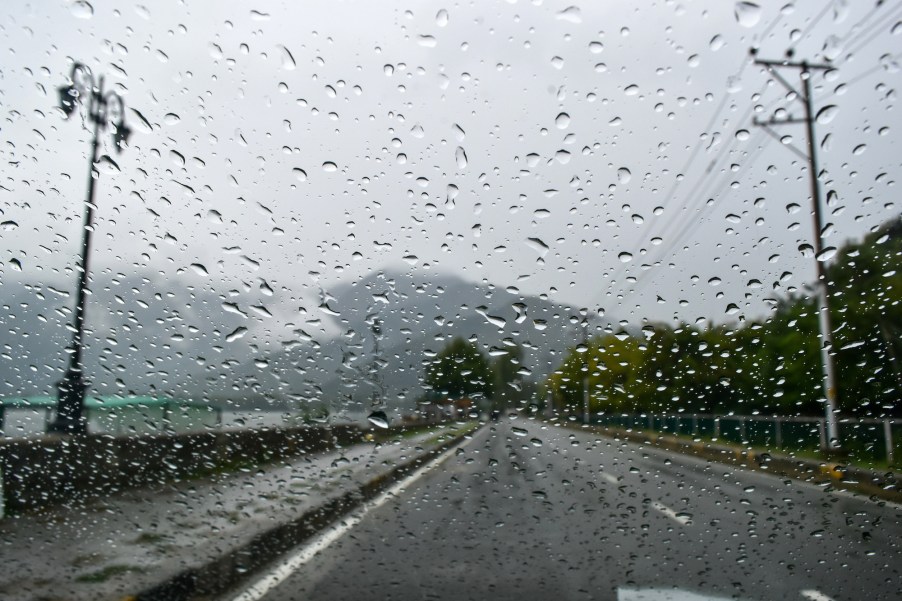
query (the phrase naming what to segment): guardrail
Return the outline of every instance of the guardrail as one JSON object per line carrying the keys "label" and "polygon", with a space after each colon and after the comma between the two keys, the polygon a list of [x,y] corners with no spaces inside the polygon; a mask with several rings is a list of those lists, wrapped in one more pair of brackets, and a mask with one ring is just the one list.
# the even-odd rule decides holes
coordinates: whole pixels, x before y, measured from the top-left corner
{"label": "guardrail", "polygon": [[[807,417],[744,415],[678,414],[599,414],[591,415],[590,423],[621,428],[690,436],[782,451],[818,451],[827,447],[825,418]],[[844,418],[839,420],[839,433],[843,448],[856,460],[884,461],[891,466],[902,454],[902,420],[889,418]]]}

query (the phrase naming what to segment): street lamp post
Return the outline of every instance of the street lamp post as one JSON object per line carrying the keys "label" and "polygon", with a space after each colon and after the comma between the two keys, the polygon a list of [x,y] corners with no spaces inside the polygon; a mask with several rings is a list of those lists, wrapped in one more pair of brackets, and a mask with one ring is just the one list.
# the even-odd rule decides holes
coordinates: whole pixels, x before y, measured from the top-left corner
{"label": "street lamp post", "polygon": [[84,319],[89,270],[89,256],[93,226],[95,203],[94,198],[96,181],[99,176],[95,166],[98,159],[99,135],[112,126],[112,136],[117,152],[121,151],[131,132],[124,122],[124,103],[121,97],[113,91],[103,92],[103,76],[95,80],[91,71],[87,66],[76,62],[72,67],[69,84],[58,88],[60,107],[67,119],[83,104],[87,119],[93,126],[88,183],[81,250],[73,328],[74,332],[71,346],[67,351],[69,355],[69,365],[62,379],[57,385],[58,392],[56,417],[47,430],[54,433],[80,435],[87,433],[87,424],[84,410],[87,385],[84,377],[83,354]]}

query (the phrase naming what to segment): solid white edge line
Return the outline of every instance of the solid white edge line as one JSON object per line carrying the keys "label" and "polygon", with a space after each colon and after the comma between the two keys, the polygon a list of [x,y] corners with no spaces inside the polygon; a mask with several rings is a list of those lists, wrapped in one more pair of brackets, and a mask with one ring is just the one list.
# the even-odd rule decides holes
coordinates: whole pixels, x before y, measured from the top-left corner
{"label": "solid white edge line", "polygon": [[691,523],[691,519],[684,515],[679,515],[673,510],[662,503],[656,501],[651,503],[651,507],[658,511],[667,517],[682,525],[687,525]]}
{"label": "solid white edge line", "polygon": [[470,438],[445,450],[436,458],[418,469],[403,480],[397,483],[374,499],[353,512],[347,517],[330,527],[294,554],[260,578],[241,593],[231,599],[234,601],[257,601],[281,583],[318,553],[324,550],[358,524],[371,510],[376,509],[397,496],[427,473],[448,458],[452,451],[467,446],[473,439],[478,429],[469,434]]}
{"label": "solid white edge line", "polygon": [[832,598],[814,589],[800,590],[800,594],[807,599],[811,601],[833,601]]}

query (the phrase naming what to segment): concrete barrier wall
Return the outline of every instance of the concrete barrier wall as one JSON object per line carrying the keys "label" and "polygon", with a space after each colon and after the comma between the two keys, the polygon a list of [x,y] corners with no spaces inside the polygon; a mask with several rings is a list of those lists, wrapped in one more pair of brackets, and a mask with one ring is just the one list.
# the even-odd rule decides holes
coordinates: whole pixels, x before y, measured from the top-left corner
{"label": "concrete barrier wall", "polygon": [[362,431],[357,425],[328,427],[307,427],[261,430],[241,430],[161,435],[131,436],[92,435],[83,437],[48,436],[41,439],[0,441],[0,467],[2,471],[3,499],[6,512],[36,509],[55,504],[86,500],[130,488],[159,484],[175,479],[208,473],[244,464],[257,464],[304,453],[318,452],[361,441]]}

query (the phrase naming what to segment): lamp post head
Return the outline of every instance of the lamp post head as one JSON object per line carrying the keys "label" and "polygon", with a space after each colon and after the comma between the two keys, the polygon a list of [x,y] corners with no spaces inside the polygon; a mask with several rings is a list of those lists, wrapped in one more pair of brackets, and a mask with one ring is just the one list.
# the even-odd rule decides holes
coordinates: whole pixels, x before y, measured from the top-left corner
{"label": "lamp post head", "polygon": [[132,131],[125,123],[123,119],[122,121],[115,125],[115,130],[113,135],[114,139],[114,143],[117,151],[121,153],[127,143]]}
{"label": "lamp post head", "polygon": [[78,97],[78,89],[73,85],[67,85],[58,87],[59,101],[59,107],[64,113],[67,119],[69,118],[76,109],[76,105]]}

